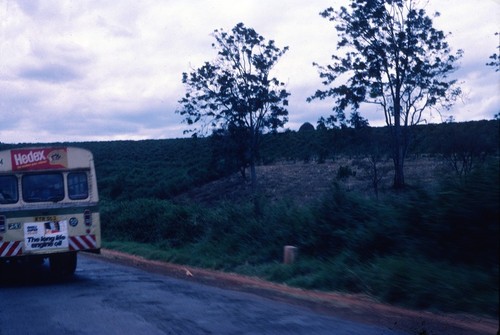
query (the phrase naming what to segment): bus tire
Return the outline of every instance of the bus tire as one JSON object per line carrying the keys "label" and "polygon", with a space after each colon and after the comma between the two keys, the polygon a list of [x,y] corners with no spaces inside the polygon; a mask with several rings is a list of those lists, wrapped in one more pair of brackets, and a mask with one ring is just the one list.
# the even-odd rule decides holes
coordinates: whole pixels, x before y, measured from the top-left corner
{"label": "bus tire", "polygon": [[50,269],[53,274],[57,276],[69,276],[73,275],[76,269],[77,263],[77,252],[69,252],[67,253],[62,253],[54,254],[49,257]]}

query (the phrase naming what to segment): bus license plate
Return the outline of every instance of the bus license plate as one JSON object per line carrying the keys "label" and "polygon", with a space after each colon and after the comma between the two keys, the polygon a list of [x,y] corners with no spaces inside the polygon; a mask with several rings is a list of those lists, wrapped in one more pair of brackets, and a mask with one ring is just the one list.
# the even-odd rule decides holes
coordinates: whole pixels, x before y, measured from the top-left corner
{"label": "bus license plate", "polygon": [[49,221],[54,222],[58,221],[56,216],[38,216],[33,220],[36,222],[45,222]]}

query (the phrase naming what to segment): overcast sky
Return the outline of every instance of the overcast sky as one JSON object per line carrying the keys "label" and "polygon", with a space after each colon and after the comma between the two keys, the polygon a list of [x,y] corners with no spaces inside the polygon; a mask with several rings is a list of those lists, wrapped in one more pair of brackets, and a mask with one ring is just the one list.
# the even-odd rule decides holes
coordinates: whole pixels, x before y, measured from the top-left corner
{"label": "overcast sky", "polygon": [[[333,24],[319,15],[320,11],[347,1],[319,0],[158,0],[82,1],[60,0],[0,0],[0,143],[179,138],[186,126],[174,111],[179,108],[177,101],[186,93],[181,81],[181,75],[214,59],[216,52],[211,46],[214,39],[211,33],[220,27],[229,32],[239,21],[252,28],[268,40],[275,40],[278,47],[289,46],[289,50],[275,68],[274,76],[287,83],[287,90],[291,93],[287,128],[297,130],[304,121],[315,125],[319,117],[331,115],[332,100],[307,103],[306,98],[322,87],[318,73],[311,63],[327,64],[336,47],[336,36]],[[499,38],[493,34],[500,30],[500,0],[457,1],[453,0],[430,0],[426,9],[429,14],[439,10],[442,15],[434,20],[434,27],[453,34],[447,39],[453,50],[463,49],[465,53],[454,76],[463,83],[465,98],[454,106],[452,113],[456,121],[491,119],[500,109],[500,73],[485,65],[493,53],[498,52]],[[361,113],[374,126],[383,125],[383,115],[376,111],[365,112],[362,106]],[[427,119],[432,122],[440,122],[439,114],[435,113]]]}

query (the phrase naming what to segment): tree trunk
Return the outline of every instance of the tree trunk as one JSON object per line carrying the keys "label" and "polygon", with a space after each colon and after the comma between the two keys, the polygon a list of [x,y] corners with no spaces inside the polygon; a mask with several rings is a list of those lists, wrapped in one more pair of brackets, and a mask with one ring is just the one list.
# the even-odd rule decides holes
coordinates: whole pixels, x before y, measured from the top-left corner
{"label": "tree trunk", "polygon": [[393,187],[398,190],[405,188],[404,169],[404,162],[406,150],[406,141],[403,136],[403,131],[401,123],[401,107],[399,97],[400,97],[399,90],[399,85],[396,89],[396,98],[394,104],[394,113],[393,140],[392,142],[393,146],[394,175],[394,180]]}
{"label": "tree trunk", "polygon": [[257,189],[257,182],[256,171],[255,167],[258,151],[259,140],[258,135],[258,130],[253,128],[256,126],[254,125],[253,118],[251,118],[250,141],[250,163],[249,161],[250,168],[252,193],[255,196]]}
{"label": "tree trunk", "polygon": [[393,187],[396,189],[402,189],[405,187],[404,170],[404,152],[401,142],[396,149],[395,147],[396,156],[393,158],[394,162],[394,170],[395,168]]}
{"label": "tree trunk", "polygon": [[250,163],[251,181],[252,193],[255,194],[256,192],[256,185],[257,181],[256,174],[255,163],[253,159],[252,160]]}

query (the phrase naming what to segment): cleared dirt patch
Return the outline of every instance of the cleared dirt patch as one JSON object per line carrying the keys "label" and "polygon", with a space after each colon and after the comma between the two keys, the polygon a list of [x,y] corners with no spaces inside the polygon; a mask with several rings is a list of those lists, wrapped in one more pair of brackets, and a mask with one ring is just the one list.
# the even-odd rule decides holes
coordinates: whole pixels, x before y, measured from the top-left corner
{"label": "cleared dirt patch", "polygon": [[[292,201],[296,204],[308,204],[321,198],[332,186],[335,181],[347,191],[354,192],[370,198],[376,198],[369,171],[366,165],[366,159],[345,157],[319,164],[315,162],[306,163],[302,162],[284,162],[271,165],[256,166],[257,180],[257,188],[259,196],[268,201],[276,201],[285,200]],[[206,204],[211,204],[222,201],[244,201],[250,199],[252,190],[249,179],[245,180],[237,173],[228,177],[220,179],[192,189],[173,199],[177,201],[185,201]],[[428,189],[432,189],[435,185],[436,175],[446,172],[445,162],[439,159],[424,157],[416,159],[407,159],[405,168],[406,180],[409,185],[416,185],[423,186]],[[389,159],[378,163],[378,173],[383,177],[378,186],[382,196],[386,192],[391,189],[393,176],[392,163]],[[356,175],[338,179],[338,172],[341,167],[347,167]]]}

